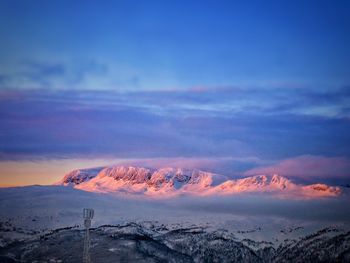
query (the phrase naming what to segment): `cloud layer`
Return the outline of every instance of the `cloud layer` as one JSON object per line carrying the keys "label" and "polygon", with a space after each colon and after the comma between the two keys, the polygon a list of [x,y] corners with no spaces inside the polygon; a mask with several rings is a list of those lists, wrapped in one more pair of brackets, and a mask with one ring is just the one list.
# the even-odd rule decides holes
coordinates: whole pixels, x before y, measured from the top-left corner
{"label": "cloud layer", "polygon": [[[186,91],[177,90],[132,92],[92,91],[4,90],[0,94],[0,157],[1,161],[47,160],[79,158],[84,159],[123,159],[120,162],[153,167],[176,166],[202,169],[235,177],[256,174],[279,174],[300,179],[338,178],[343,182],[349,178],[350,138],[350,126],[349,119],[343,115],[346,111],[342,102],[348,99],[346,90],[342,89],[326,95],[322,92],[307,94],[302,90],[298,99],[306,102],[297,104],[298,90],[288,89],[278,92],[273,89],[265,94],[264,92],[234,88],[209,89],[205,88],[196,88]],[[338,105],[338,110],[336,114],[321,115],[311,109],[324,105]],[[283,101],[284,107],[278,102]],[[306,107],[303,111],[301,105]]]}
{"label": "cloud layer", "polygon": [[[255,95],[254,100],[257,106],[254,108],[237,94],[237,89],[218,91],[198,91],[176,92],[167,91],[134,93],[53,91],[41,90],[19,91],[3,91],[0,95],[1,136],[0,134],[1,159],[16,158],[71,156],[110,155],[120,158],[181,157],[252,157],[281,159],[306,154],[332,156],[350,156],[350,148],[348,144],[350,138],[348,118],[340,116],[331,117],[302,113],[293,113],[294,105],[288,109],[271,111],[259,105],[269,105],[269,107],[280,107],[274,100]],[[289,103],[293,104],[294,96]],[[253,96],[248,93],[245,97]]]}
{"label": "cloud layer", "polygon": [[334,157],[314,156],[306,155],[293,158],[285,159],[270,165],[264,165],[250,169],[244,172],[245,177],[246,176],[261,174],[280,174],[297,180],[312,181],[314,182],[318,180],[324,181],[325,180],[332,183],[348,184],[350,179],[350,158],[338,157]]}

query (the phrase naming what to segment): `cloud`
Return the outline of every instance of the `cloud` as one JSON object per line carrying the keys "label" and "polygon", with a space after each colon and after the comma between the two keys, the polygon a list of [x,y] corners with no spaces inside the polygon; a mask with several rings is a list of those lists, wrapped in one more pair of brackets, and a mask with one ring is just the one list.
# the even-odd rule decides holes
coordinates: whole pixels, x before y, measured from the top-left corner
{"label": "cloud", "polygon": [[270,217],[268,223],[277,218],[281,217],[289,220],[293,219],[306,220],[313,220],[313,225],[316,222],[334,220],[333,222],[341,222],[341,220],[350,221],[350,209],[346,202],[349,202],[348,196],[343,196],[337,199],[313,200],[304,200],[301,203],[300,200],[280,199],[272,199],[266,196],[258,195],[259,196],[249,195],[238,195],[233,198],[227,197],[211,197],[191,198],[172,200],[168,201],[168,206],[178,210],[182,206],[190,211],[203,212],[212,212],[218,215],[222,213],[236,215],[255,216],[259,222],[255,222],[258,224],[266,216]]}
{"label": "cloud", "polygon": [[317,178],[339,178],[350,179],[350,158],[340,157],[331,157],[317,156],[305,155],[283,160],[268,166],[257,167],[249,170],[244,173],[247,176],[259,174],[277,174],[285,176],[304,179]]}
{"label": "cloud", "polygon": [[68,59],[63,57],[59,59],[46,58],[36,59],[23,59],[6,66],[0,69],[0,89],[8,88],[17,89],[50,89],[58,92],[76,90],[82,95],[85,92],[94,91],[98,93],[99,89],[108,95],[117,96],[116,91],[121,91],[124,103],[132,101],[134,107],[137,103],[149,107],[166,109],[184,113],[202,111],[206,111],[211,114],[226,114],[239,113],[254,114],[258,112],[266,115],[283,114],[292,114],[325,117],[349,118],[348,107],[350,100],[350,86],[304,86],[296,84],[285,83],[256,86],[200,86],[176,88],[177,87],[151,90],[152,85],[146,85],[142,77],[130,69],[123,69],[123,66],[92,58],[72,58]]}
{"label": "cloud", "polygon": [[[229,97],[235,97],[228,91],[212,91],[201,96],[196,93],[180,91],[121,92],[105,91],[56,90],[39,89],[35,90],[16,90],[10,89],[0,91],[0,115],[1,119],[0,142],[0,159],[59,158],[109,156],[113,158],[220,158],[233,157],[246,158],[255,157],[262,160],[277,159],[284,159],[307,154],[329,156],[350,156],[350,147],[346,142],[350,141],[349,122],[346,118],[309,116],[275,111],[273,115],[262,110],[235,111],[229,108]],[[223,102],[221,108],[215,108],[221,97]],[[235,91],[239,98],[242,90],[238,89]]]}
{"label": "cloud", "polygon": [[132,92],[124,94],[126,97],[130,96],[137,102],[144,105],[155,105],[166,107],[170,110],[181,110],[182,113],[190,111],[193,113],[200,111],[205,111],[211,114],[229,115],[237,113],[253,114],[260,113],[266,115],[294,114],[299,115],[336,118],[349,117],[346,110],[350,101],[350,87],[328,88],[300,88],[278,87],[242,87],[228,86],[226,87],[203,87],[184,90],[185,89],[157,90]]}
{"label": "cloud", "polygon": [[94,85],[98,79],[103,83],[103,77],[105,77],[108,71],[108,66],[104,63],[99,62],[93,59],[84,59],[68,60],[63,58],[59,60],[45,59],[38,60],[36,59],[23,59],[6,68],[2,69],[0,67],[0,89],[8,88],[29,90],[34,88],[37,89],[46,89],[61,90],[68,86],[71,89],[75,89],[82,88],[87,89]]}

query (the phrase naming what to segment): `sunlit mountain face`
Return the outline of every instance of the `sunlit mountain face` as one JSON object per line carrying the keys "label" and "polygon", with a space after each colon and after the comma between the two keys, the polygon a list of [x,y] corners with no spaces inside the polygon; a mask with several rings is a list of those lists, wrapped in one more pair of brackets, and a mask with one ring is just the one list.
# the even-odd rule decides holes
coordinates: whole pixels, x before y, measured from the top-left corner
{"label": "sunlit mountain face", "polygon": [[342,0],[301,1],[253,0],[241,1],[211,0],[165,1],[151,0],[81,1],[1,0],[0,5],[0,262],[316,262],[350,262],[350,198],[350,1]]}
{"label": "sunlit mountain face", "polygon": [[334,187],[323,184],[302,185],[296,184],[284,177],[275,174],[271,176],[261,175],[253,176],[234,180],[222,175],[202,171],[177,168],[168,168],[152,169],[139,167],[113,166],[112,167],[75,170],[67,174],[57,185],[72,186],[77,189],[94,192],[103,193],[117,194],[129,196],[131,194],[153,197],[160,197],[167,198],[182,195],[207,196],[233,195],[243,193],[260,193],[274,195],[281,198],[311,198],[338,197],[341,193],[340,187]]}

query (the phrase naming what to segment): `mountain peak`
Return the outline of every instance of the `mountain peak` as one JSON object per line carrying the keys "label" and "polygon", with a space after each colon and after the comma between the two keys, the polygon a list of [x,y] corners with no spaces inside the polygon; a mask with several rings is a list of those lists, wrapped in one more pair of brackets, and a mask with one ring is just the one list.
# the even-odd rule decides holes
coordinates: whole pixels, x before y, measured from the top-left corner
{"label": "mountain peak", "polygon": [[100,177],[111,177],[115,179],[115,180],[119,180],[128,181],[136,183],[142,183],[147,181],[151,178],[153,171],[153,170],[147,168],[130,166],[112,166],[110,167],[104,168],[99,174]]}
{"label": "mountain peak", "polygon": [[71,185],[75,186],[90,180],[96,176],[103,168],[101,167],[97,167],[95,168],[81,169],[77,169],[70,172],[65,175],[62,180],[55,184],[60,185],[64,185],[66,186]]}

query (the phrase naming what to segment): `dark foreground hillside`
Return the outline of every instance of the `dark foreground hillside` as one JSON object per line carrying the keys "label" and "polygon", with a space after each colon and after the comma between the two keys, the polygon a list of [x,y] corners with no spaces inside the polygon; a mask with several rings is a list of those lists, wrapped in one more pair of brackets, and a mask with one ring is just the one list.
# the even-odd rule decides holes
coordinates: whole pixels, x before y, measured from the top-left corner
{"label": "dark foreground hillside", "polygon": [[[169,229],[165,226],[155,226],[151,224],[147,227],[132,223],[124,225],[102,226],[91,230],[91,243],[90,254],[92,262],[219,262],[350,262],[350,232],[345,233],[337,230],[327,228],[298,240],[288,240],[276,248],[267,242],[263,244],[250,240],[238,241],[233,234],[223,231],[208,231],[204,228],[198,227]],[[71,228],[56,230],[31,240],[14,242],[0,249],[0,262],[82,262],[84,230]]]}

